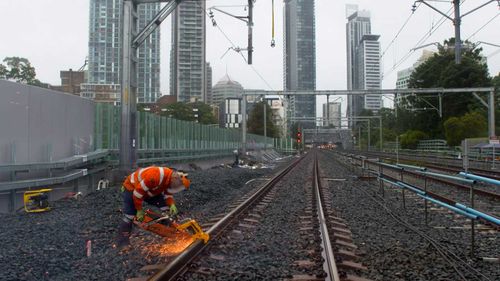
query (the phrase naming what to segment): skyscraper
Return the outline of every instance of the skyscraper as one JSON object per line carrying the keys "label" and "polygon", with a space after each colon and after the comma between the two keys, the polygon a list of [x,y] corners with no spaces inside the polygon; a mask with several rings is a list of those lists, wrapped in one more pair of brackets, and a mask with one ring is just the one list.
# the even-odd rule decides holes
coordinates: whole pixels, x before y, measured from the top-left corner
{"label": "skyscraper", "polygon": [[[381,89],[380,56],[380,44],[378,41],[380,35],[364,35],[358,47],[356,56],[357,60],[356,78],[355,81],[357,82],[356,89],[362,89],[366,90],[377,89]],[[370,110],[376,113],[382,106],[381,94],[369,94],[364,96],[364,109]]]}
{"label": "skyscraper", "polygon": [[176,95],[178,101],[187,102],[194,99],[202,101],[206,101],[206,53],[205,8],[206,4],[205,1],[185,1],[178,5],[172,16],[172,42],[170,74],[170,95]]}
{"label": "skyscraper", "polygon": [[[82,84],[82,95],[89,98],[103,100],[114,101],[118,101],[120,97],[121,71],[121,46],[122,42],[121,25],[122,1],[112,0],[90,0],[89,41],[88,70],[88,79],[85,84]],[[139,48],[138,53],[137,94],[138,102],[153,103],[160,95],[160,33],[157,29],[145,41]],[[160,9],[160,3],[151,3],[138,5],[138,14],[139,28],[144,27]],[[111,90],[105,92],[108,97],[103,98],[101,93],[95,91],[96,88],[104,88]],[[100,98],[96,97],[101,94]]]}
{"label": "skyscraper", "polygon": [[[357,5],[346,5],[346,14],[348,21],[346,25],[347,61],[347,90],[380,89],[380,45],[378,41],[379,35],[371,35],[371,28],[370,13],[367,11],[358,11]],[[375,95],[357,96],[348,96],[347,115],[349,117],[358,116],[363,109],[378,110],[382,107],[381,94],[373,94]],[[353,124],[349,122],[350,126]]]}
{"label": "skyscraper", "polygon": [[[284,22],[284,30],[285,34],[284,39],[284,91],[297,90],[316,90],[316,69],[315,14],[314,12],[315,4],[314,0],[285,0],[285,4],[284,11],[285,15]],[[316,117],[316,96],[292,96],[290,99],[288,117]],[[304,127],[315,127],[315,122],[309,122],[302,125]]]}
{"label": "skyscraper", "polygon": [[212,74],[213,76],[212,68],[209,62],[207,62],[206,65],[206,96],[205,101],[207,104],[211,104],[212,102],[212,79],[213,81]]}
{"label": "skyscraper", "polygon": [[[323,126],[333,126],[338,129],[342,128],[341,127],[341,103],[337,102],[331,102],[327,103],[323,103]],[[328,120],[328,114],[330,118]]]}

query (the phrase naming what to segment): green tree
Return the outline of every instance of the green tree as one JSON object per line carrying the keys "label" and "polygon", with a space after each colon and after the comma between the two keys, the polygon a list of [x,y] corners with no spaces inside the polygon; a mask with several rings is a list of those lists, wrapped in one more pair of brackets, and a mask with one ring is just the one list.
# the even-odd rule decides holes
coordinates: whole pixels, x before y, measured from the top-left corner
{"label": "green tree", "polygon": [[272,121],[272,111],[269,105],[265,102],[256,103],[249,115],[248,123],[248,132],[259,135],[264,135],[264,105],[266,108],[266,122],[267,136],[276,138],[279,137],[279,131]]}
{"label": "green tree", "polygon": [[178,120],[191,121],[197,121],[202,124],[215,124],[217,121],[214,115],[210,106],[202,102],[187,103],[181,102],[178,102],[161,107],[166,111],[161,110],[159,115],[170,117]]}
{"label": "green tree", "polygon": [[400,136],[400,140],[401,146],[404,149],[416,149],[420,140],[428,139],[428,135],[425,133],[421,131],[415,130],[410,130]]}
{"label": "green tree", "polygon": [[212,108],[207,104],[202,102],[194,102],[196,103],[192,103],[188,104],[192,107],[193,113],[196,112],[193,110],[197,109],[198,121],[199,123],[204,124],[213,124],[217,123],[217,119],[216,118],[213,114]]}
{"label": "green tree", "polygon": [[163,109],[167,109],[165,111],[161,111],[161,115],[163,115],[174,119],[188,121],[194,121],[194,116],[192,110],[192,109],[187,103],[181,102],[177,102],[175,103],[169,104],[163,107]]}
{"label": "green tree", "polygon": [[452,117],[447,120],[444,124],[445,133],[447,142],[449,146],[455,146],[460,145],[462,140],[467,138],[482,137],[487,137],[487,121],[485,117],[481,113],[477,112],[468,113],[461,117]]}
{"label": "green tree", "polygon": [[[461,64],[455,64],[453,48],[449,48],[454,45],[454,38],[444,41],[444,45],[440,46],[437,53],[415,69],[410,78],[409,85],[410,88],[457,88],[480,87],[491,86],[491,81],[488,72],[488,68],[481,55],[482,48],[468,49],[464,49]],[[468,112],[475,110],[481,107],[480,103],[475,99],[471,93],[448,93],[443,95],[442,102],[442,119],[435,108],[439,108],[439,101],[437,97],[432,98],[428,97],[409,97],[407,100],[411,108],[419,110],[414,115],[412,123],[412,129],[428,132],[433,137],[444,137],[443,126],[444,120],[454,117],[462,116]]]}
{"label": "green tree", "polygon": [[[500,73],[492,79],[492,83],[494,87],[495,87],[497,91],[496,93],[498,94],[500,89]],[[497,98],[499,98],[498,95]]]}
{"label": "green tree", "polygon": [[28,59],[24,58],[16,57],[7,57],[2,61],[7,65],[0,64],[0,78],[7,79],[12,79],[16,81],[16,82],[25,83],[32,85],[36,85],[38,86],[42,84],[37,78],[36,80],[36,75],[35,68],[31,64]]}

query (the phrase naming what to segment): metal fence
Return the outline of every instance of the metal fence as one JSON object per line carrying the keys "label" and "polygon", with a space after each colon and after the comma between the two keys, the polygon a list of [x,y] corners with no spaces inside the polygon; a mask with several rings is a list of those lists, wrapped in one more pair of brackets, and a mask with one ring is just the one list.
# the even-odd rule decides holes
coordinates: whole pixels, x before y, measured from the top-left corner
{"label": "metal fence", "polygon": [[[230,153],[234,150],[242,147],[242,135],[241,130],[215,127],[212,125],[205,125],[194,122],[178,120],[162,116],[147,112],[138,112],[137,117],[138,139],[138,146],[139,152],[143,151],[170,152],[184,152],[186,156],[193,155],[197,155],[201,152],[209,152],[212,154],[218,151]],[[95,139],[96,149],[119,149],[119,140],[120,108],[107,104],[96,104],[95,132]],[[282,139],[266,138],[262,136],[251,134],[247,134],[247,146],[250,150],[254,149],[273,148],[282,152],[288,152],[293,150],[293,139]]]}

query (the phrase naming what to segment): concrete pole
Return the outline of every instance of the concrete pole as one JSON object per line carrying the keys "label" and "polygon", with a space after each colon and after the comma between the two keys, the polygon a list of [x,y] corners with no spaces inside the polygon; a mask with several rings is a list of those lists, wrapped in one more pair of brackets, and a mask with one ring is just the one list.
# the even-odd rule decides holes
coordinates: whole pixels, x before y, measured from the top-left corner
{"label": "concrete pole", "polygon": [[264,149],[267,149],[267,108],[266,103],[265,96],[263,96],[263,110],[264,128],[263,126],[264,132]]}
{"label": "concrete pole", "polygon": [[384,150],[383,149],[383,131],[382,122],[382,118],[383,117],[379,116],[379,122],[380,134],[379,138],[380,136],[379,143],[380,147],[380,151]]}
{"label": "concrete pole", "polygon": [[454,12],[455,16],[454,20],[455,34],[455,63],[460,65],[461,61],[461,32],[460,30],[461,26],[460,5],[460,0],[453,0],[454,8]]}
{"label": "concrete pole", "polygon": [[247,135],[247,117],[246,113],[247,103],[246,95],[243,95],[242,98],[242,149],[243,155],[246,155],[247,143],[247,139],[246,141]]}
{"label": "concrete pole", "polygon": [[491,91],[489,95],[488,110],[488,120],[489,136],[490,138],[496,136],[495,127],[495,95],[494,91]]}
{"label": "concrete pole", "polygon": [[329,96],[331,95],[326,95],[327,97],[327,119],[326,126],[329,127],[330,123],[329,125],[330,121],[330,111]]}
{"label": "concrete pole", "polygon": [[136,61],[137,49],[133,47],[132,41],[136,33],[137,21],[137,5],[132,0],[125,0],[123,3],[123,18],[122,41],[122,78],[121,89],[121,119],[120,142],[120,174],[127,174],[136,168],[137,156],[137,135],[136,102]]}
{"label": "concrete pole", "polygon": [[358,127],[358,145],[360,152],[361,150],[361,127]]}
{"label": "concrete pole", "polygon": [[248,51],[247,49],[248,55],[248,64],[251,65],[253,60],[253,55],[252,57],[253,51],[253,25],[253,1],[255,0],[248,0],[248,10],[249,8],[248,15]]}
{"label": "concrete pole", "polygon": [[368,152],[371,148],[371,121],[372,120],[368,119],[368,148],[367,146]]}

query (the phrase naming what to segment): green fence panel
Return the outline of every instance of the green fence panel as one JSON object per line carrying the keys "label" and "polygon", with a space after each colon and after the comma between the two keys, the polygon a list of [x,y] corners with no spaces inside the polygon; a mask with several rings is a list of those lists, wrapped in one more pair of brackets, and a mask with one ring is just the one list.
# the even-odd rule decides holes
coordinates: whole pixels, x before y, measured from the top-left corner
{"label": "green fence panel", "polygon": [[[221,128],[210,125],[204,125],[194,122],[177,120],[147,112],[137,112],[137,148],[143,150],[156,150],[173,151],[177,154],[183,151],[192,151],[193,156],[201,151],[224,151],[228,153],[235,149],[242,148],[242,142],[241,130],[237,129]],[[120,120],[121,116],[119,107],[103,103],[97,103],[95,113],[95,139],[94,144],[96,149],[118,149],[120,136]],[[280,151],[291,151],[293,140],[289,138],[281,139],[266,138],[262,136],[251,134],[247,134],[247,147],[250,149],[256,149],[265,147],[273,147]],[[163,155],[161,152],[157,155]]]}

